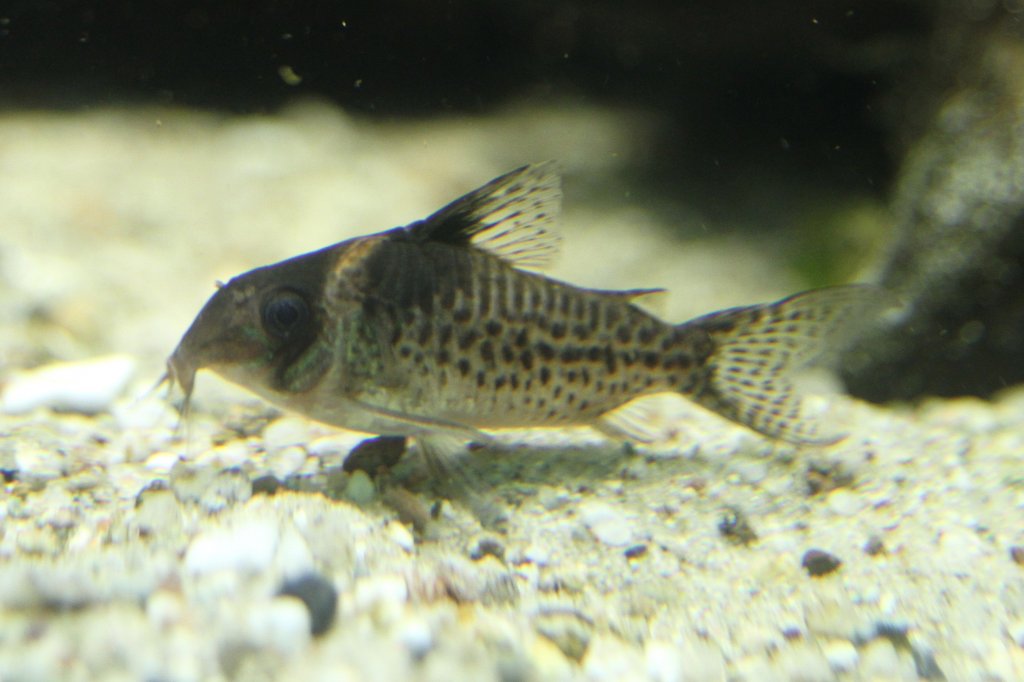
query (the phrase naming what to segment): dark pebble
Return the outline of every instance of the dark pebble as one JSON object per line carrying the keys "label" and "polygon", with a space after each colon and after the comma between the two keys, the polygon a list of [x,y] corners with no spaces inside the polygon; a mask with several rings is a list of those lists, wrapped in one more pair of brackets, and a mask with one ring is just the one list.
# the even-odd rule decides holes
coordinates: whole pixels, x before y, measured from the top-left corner
{"label": "dark pebble", "polygon": [[873,556],[884,554],[886,551],[884,544],[880,536],[872,535],[866,542],[863,549],[866,554]]}
{"label": "dark pebble", "polygon": [[1016,564],[1020,566],[1024,566],[1024,546],[1017,545],[1010,548],[1010,557]]}
{"label": "dark pebble", "polygon": [[402,436],[382,436],[361,441],[349,454],[343,464],[343,471],[348,472],[363,470],[373,478],[381,469],[389,469],[398,463],[406,449],[406,438]]}
{"label": "dark pebble", "polygon": [[643,556],[647,553],[648,547],[643,544],[639,544],[627,548],[624,552],[625,557],[630,560],[637,559]]}
{"label": "dark pebble", "polygon": [[272,497],[282,486],[282,482],[274,476],[269,474],[256,478],[252,483],[252,491],[254,495],[259,494],[264,494]]}
{"label": "dark pebble", "polygon": [[726,508],[718,524],[718,529],[722,536],[733,543],[747,545],[757,540],[758,536],[751,526],[746,516],[741,509],[731,506]]}
{"label": "dark pebble", "polygon": [[311,573],[296,579],[285,581],[278,595],[296,597],[305,604],[310,613],[311,631],[314,636],[318,636],[326,632],[333,624],[337,606],[338,594],[332,583],[319,574]]}
{"label": "dark pebble", "polygon": [[488,555],[493,556],[499,560],[504,562],[505,552],[504,546],[497,538],[486,537],[480,539],[470,553],[470,557],[474,560],[479,560]]}
{"label": "dark pebble", "polygon": [[810,549],[803,556],[801,564],[811,577],[816,577],[823,576],[831,573],[835,571],[840,567],[842,563],[840,559],[829,553],[818,549]]}

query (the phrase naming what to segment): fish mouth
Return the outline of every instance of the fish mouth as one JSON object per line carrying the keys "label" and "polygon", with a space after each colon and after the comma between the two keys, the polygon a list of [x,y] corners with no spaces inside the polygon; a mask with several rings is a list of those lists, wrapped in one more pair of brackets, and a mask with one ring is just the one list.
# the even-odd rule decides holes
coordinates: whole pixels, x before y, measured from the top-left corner
{"label": "fish mouth", "polygon": [[188,361],[183,355],[180,345],[167,360],[166,371],[156,386],[167,383],[172,390],[176,384],[181,388],[183,395],[183,400],[180,411],[182,418],[186,418],[191,408],[191,399],[195,383],[197,368],[194,363]]}

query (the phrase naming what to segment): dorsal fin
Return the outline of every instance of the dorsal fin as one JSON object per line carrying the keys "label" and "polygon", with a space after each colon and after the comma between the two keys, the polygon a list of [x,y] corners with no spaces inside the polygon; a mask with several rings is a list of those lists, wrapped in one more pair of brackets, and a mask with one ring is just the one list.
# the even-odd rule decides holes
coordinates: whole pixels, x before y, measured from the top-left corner
{"label": "dorsal fin", "polygon": [[518,267],[540,269],[549,265],[558,252],[560,240],[553,227],[559,213],[561,200],[560,179],[555,162],[549,161],[516,169],[457,199],[425,219],[409,225],[406,229],[414,239],[480,248]]}

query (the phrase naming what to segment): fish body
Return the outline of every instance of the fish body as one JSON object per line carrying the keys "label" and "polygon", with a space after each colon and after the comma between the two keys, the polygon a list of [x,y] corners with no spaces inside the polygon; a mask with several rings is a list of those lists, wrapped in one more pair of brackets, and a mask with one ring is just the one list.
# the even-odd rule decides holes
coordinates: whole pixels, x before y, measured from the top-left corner
{"label": "fish body", "polygon": [[522,167],[454,201],[423,221],[345,242],[239,275],[220,288],[206,304],[168,361],[168,373],[190,396],[196,370],[206,367],[278,405],[330,424],[377,434],[419,436],[448,432],[471,439],[486,429],[587,423],[630,431],[625,406],[646,395],[673,391],[767,436],[795,442],[820,442],[814,423],[803,418],[787,375],[832,344],[873,297],[873,288],[855,285],[806,292],[775,303],[726,310],[677,325],[664,322],[636,305],[635,299],[651,290],[607,291],[580,288],[525,269],[544,267],[558,248],[552,226],[560,205],[559,178],[551,163]]}

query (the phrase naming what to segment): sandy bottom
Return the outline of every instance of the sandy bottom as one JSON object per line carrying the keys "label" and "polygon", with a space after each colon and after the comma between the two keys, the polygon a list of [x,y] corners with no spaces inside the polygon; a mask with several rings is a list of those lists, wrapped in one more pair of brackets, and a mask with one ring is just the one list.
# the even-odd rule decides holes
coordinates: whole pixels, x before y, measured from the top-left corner
{"label": "sandy bottom", "polygon": [[837,395],[817,400],[824,422],[850,436],[829,448],[796,448],[773,444],[674,399],[657,402],[664,442],[638,448],[609,442],[586,429],[501,434],[501,446],[473,453],[464,465],[483,496],[507,510],[505,528],[487,528],[461,503],[438,500],[414,451],[381,482],[339,468],[363,437],[282,414],[209,376],[200,377],[193,416],[179,429],[177,412],[161,393],[144,393],[161,374],[164,359],[219,279],[346,238],[410,222],[490,178],[525,162],[557,157],[566,166],[565,252],[553,275],[584,285],[672,288],[664,314],[673,321],[728,306],[776,298],[799,289],[776,243],[730,232],[682,210],[642,206],[614,181],[616,172],[644,154],[656,122],[635,113],[571,108],[418,124],[369,124],[312,103],[269,117],[230,118],[167,110],[7,115],[0,119],[0,383],[5,414],[0,414],[0,680],[430,679],[767,680],[1024,680],[1024,390],[1009,390],[995,401],[931,401],[913,409],[876,408]]}

